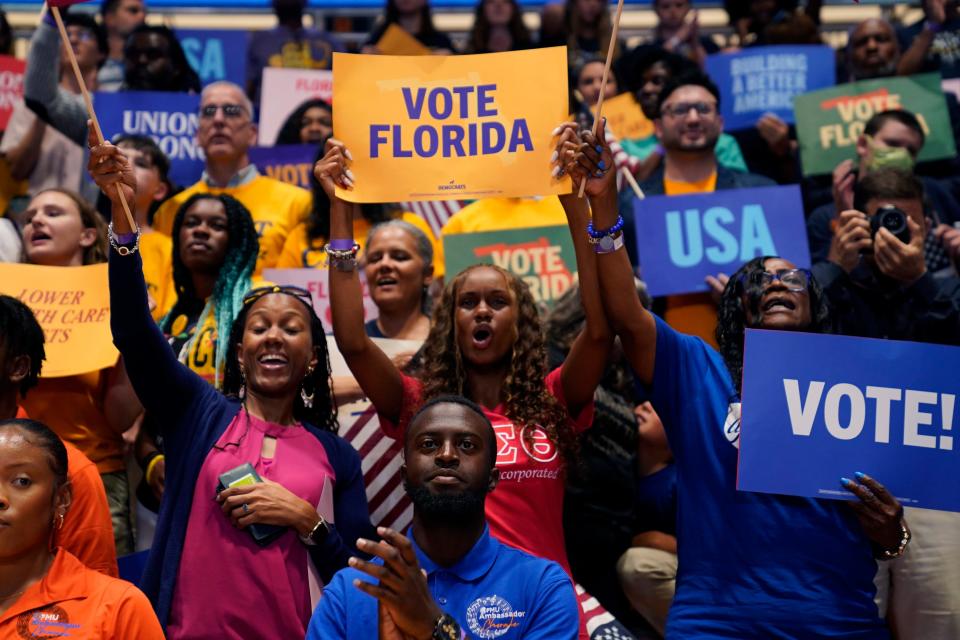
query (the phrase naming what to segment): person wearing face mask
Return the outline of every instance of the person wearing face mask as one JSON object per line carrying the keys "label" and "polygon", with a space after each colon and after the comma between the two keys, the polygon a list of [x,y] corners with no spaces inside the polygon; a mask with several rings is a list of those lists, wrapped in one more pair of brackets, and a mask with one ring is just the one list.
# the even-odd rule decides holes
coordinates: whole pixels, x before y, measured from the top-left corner
{"label": "person wearing face mask", "polygon": [[[720,300],[716,352],[701,339],[680,333],[643,308],[637,296],[622,294],[633,287],[633,274],[626,252],[618,249],[597,256],[603,307],[638,381],[650,390],[652,404],[662,421],[677,469],[677,502],[678,577],[666,627],[666,638],[755,639],[778,637],[803,638],[844,637],[865,640],[885,640],[889,635],[873,601],[877,560],[901,556],[910,540],[901,505],[877,480],[858,472],[856,481],[838,478],[838,484],[852,493],[853,503],[736,491],[739,434],[740,402],[745,328],[759,327],[789,331],[829,332],[830,318],[823,292],[811,274],[788,261],[769,256],[752,259],[731,276]],[[612,238],[618,219],[618,197],[612,176],[597,171],[601,161],[609,165],[612,155],[589,131],[570,131],[561,136],[559,160],[577,187],[584,178],[595,230]]]}
{"label": "person wearing face mask", "polygon": [[[863,134],[858,138],[855,149],[857,159],[843,161],[834,169],[832,200],[815,208],[807,219],[807,231],[812,263],[826,260],[842,212],[852,209],[856,183],[873,171],[886,168],[892,168],[914,173],[916,159],[925,141],[925,134],[916,116],[905,110],[889,110],[876,114],[866,123]],[[937,180],[927,177],[920,177],[931,217],[935,223],[926,234],[924,248],[931,271],[937,272],[950,265],[941,240],[944,229],[960,218],[960,205],[947,189]]]}
{"label": "person wearing face mask", "polygon": [[317,97],[306,101],[296,108],[286,119],[280,129],[275,142],[276,146],[305,144],[320,145],[333,134],[333,121],[332,106],[327,102]]}
{"label": "person wearing face mask", "polygon": [[307,4],[305,0],[272,0],[272,7],[277,20],[277,26],[271,29],[254,31],[247,52],[247,94],[257,103],[260,99],[260,85],[263,68],[268,67],[315,69],[332,69],[333,53],[345,51],[343,44],[331,35],[315,27],[305,27],[303,23],[304,11]]}
{"label": "person wearing face mask", "polygon": [[[814,265],[813,271],[832,307],[838,334],[960,345],[960,278],[934,278],[923,256],[923,229],[928,226],[922,184],[912,173],[890,168],[874,171],[857,183],[853,209],[841,213],[827,260]],[[906,512],[918,541],[922,541],[907,556],[882,567],[878,579],[880,608],[890,613],[891,625],[897,638],[960,638],[960,539],[957,535],[960,514],[908,508]],[[880,215],[889,215],[891,206],[906,214],[908,235],[892,233],[889,227],[873,232],[871,223]]]}
{"label": "person wearing face mask", "polygon": [[[135,233],[123,217],[120,197],[132,202],[136,183],[129,162],[117,148],[91,137],[89,171],[98,185],[111,200],[114,223],[110,261],[111,326],[115,343],[128,363],[131,379],[148,412],[158,418],[168,463],[165,476],[164,503],[142,583],[169,638],[303,638],[320,587],[356,553],[356,538],[371,531],[358,453],[338,435],[325,337],[308,291],[293,287],[265,286],[248,292],[228,334],[222,393],[179,362],[149,313]],[[245,474],[254,481],[231,483],[223,474]]]}

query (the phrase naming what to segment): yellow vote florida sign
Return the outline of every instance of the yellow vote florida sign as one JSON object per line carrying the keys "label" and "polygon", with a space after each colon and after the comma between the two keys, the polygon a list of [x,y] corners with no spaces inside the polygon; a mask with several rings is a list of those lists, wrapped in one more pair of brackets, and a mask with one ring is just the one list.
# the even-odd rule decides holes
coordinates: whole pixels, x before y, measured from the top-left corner
{"label": "yellow vote florida sign", "polygon": [[334,133],[351,151],[355,188],[349,191],[338,189],[338,196],[353,202],[471,199],[495,196],[525,196],[570,193],[570,178],[553,179],[550,158],[556,142],[551,132],[568,117],[568,92],[565,47],[556,47],[495,54],[456,56],[373,56],[349,54],[334,54]]}
{"label": "yellow vote florida sign", "polygon": [[118,353],[113,345],[110,327],[110,313],[107,264],[72,267],[54,267],[19,264],[0,264],[0,293],[15,297],[31,308],[44,332],[46,358],[43,364],[42,377],[49,378],[81,374],[112,366],[117,362]]}

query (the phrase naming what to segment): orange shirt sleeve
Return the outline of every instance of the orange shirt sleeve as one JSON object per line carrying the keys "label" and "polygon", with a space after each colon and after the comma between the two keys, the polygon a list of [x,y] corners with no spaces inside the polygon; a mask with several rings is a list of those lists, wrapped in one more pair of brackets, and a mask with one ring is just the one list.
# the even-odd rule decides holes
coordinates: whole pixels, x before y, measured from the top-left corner
{"label": "orange shirt sleeve", "polygon": [[119,576],[112,524],[104,486],[95,464],[73,445],[64,442],[68,456],[68,475],[72,488],[72,501],[62,529],[58,533],[58,545],[66,549],[80,560],[87,567],[113,577]]}
{"label": "orange shirt sleeve", "polygon": [[124,582],[119,582],[116,588],[121,590],[112,609],[112,615],[105,616],[103,623],[103,637],[107,638],[147,640],[166,640],[163,631],[155,613],[147,597],[132,584]]}

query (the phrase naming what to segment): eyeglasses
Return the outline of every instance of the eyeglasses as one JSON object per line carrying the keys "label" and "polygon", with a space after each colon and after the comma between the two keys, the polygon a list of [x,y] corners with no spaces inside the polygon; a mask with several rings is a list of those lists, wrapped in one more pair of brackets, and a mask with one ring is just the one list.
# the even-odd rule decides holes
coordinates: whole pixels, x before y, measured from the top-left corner
{"label": "eyeglasses", "polygon": [[209,104],[201,107],[200,112],[201,117],[206,118],[212,118],[216,116],[217,111],[222,109],[223,113],[226,118],[238,118],[246,114],[246,110],[242,105],[236,104],[225,104],[221,105]]}
{"label": "eyeglasses", "polygon": [[673,105],[663,105],[661,109],[661,115],[666,114],[676,118],[680,118],[688,116],[690,111],[695,110],[699,116],[707,116],[716,113],[716,105],[705,102],[681,102]]}
{"label": "eyeglasses", "polygon": [[775,281],[779,281],[787,290],[798,292],[807,290],[813,273],[806,269],[781,269],[773,273],[765,271],[761,272],[755,272],[741,276],[741,283],[758,287],[765,289]]}
{"label": "eyeglasses", "polygon": [[83,28],[72,29],[68,28],[68,36],[71,38],[76,38],[80,42],[90,42],[96,40],[96,35],[87,29]]}
{"label": "eyeglasses", "polygon": [[243,305],[246,306],[251,304],[263,296],[278,293],[294,296],[299,299],[313,310],[313,304],[312,295],[308,290],[301,287],[289,285],[270,285],[256,288],[248,292],[243,299]]}

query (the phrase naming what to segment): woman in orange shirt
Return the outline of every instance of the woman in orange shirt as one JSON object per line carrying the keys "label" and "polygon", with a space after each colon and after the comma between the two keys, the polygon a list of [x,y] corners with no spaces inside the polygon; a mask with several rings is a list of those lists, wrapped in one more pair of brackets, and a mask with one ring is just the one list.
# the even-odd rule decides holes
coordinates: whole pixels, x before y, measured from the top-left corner
{"label": "woman in orange shirt", "polygon": [[87,568],[69,552],[52,546],[56,532],[62,525],[71,503],[71,486],[67,479],[67,452],[58,437],[42,423],[24,419],[0,421],[0,637],[13,638],[73,637],[77,638],[163,640],[163,633],[147,598],[131,584]]}
{"label": "woman in orange shirt", "polygon": [[[55,378],[43,378],[22,405],[31,417],[48,425],[63,439],[72,443],[96,464],[107,493],[118,556],[133,552],[130,521],[129,492],[123,455],[124,447],[122,434],[132,426],[142,409],[128,380],[121,361],[114,366],[78,375]],[[24,214],[23,239],[24,253],[23,262],[54,267],[72,267],[106,262],[106,225],[93,207],[74,192],[52,189],[34,195]]]}

